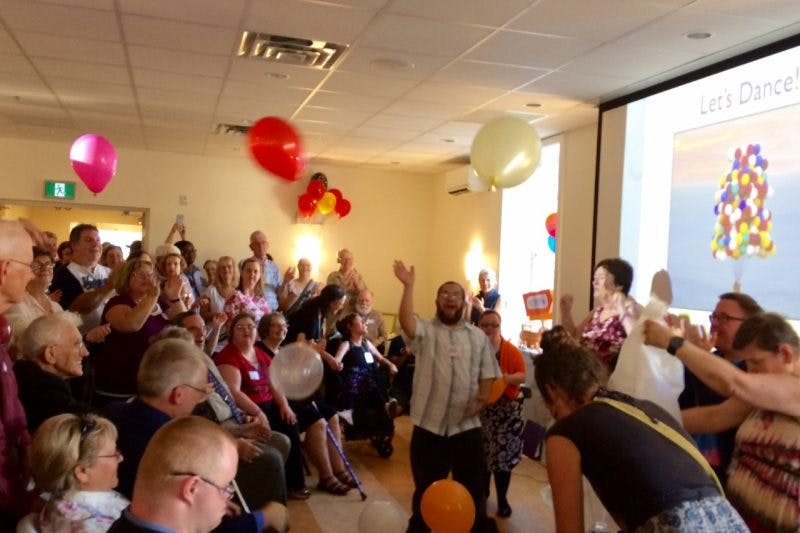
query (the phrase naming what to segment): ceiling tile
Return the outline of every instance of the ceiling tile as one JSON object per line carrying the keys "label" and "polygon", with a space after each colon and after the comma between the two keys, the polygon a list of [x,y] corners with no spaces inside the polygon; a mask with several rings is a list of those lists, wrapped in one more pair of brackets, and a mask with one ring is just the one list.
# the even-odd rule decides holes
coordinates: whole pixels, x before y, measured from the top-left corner
{"label": "ceiling tile", "polygon": [[217,94],[202,94],[196,93],[187,98],[186,92],[178,90],[168,90],[155,88],[139,87],[136,92],[140,103],[155,105],[168,105],[183,109],[196,110],[208,110],[214,107],[217,100]]}
{"label": "ceiling tile", "polygon": [[110,84],[81,80],[54,78],[48,81],[62,103],[68,106],[78,106],[90,109],[93,105],[116,104],[124,104],[135,108],[135,99],[130,86],[124,85]]}
{"label": "ceiling tile", "polygon": [[261,33],[273,34],[304,39],[326,41],[347,45],[351,44],[364,30],[376,11],[369,9],[357,9],[339,6],[326,2],[301,2],[294,0],[261,0],[249,4],[244,29]]}
{"label": "ceiling tile", "polygon": [[511,29],[571,37],[600,42],[606,42],[638,28],[667,14],[676,8],[645,3],[639,0],[593,0],[589,2],[585,0],[541,0],[507,26]]}
{"label": "ceiling tile", "polygon": [[42,4],[16,0],[4,0],[0,6],[0,15],[5,22],[7,28],[14,32],[21,31],[32,31],[57,36],[71,37],[80,39],[85,37],[89,28],[93,39],[107,41],[120,41],[120,35],[116,17],[113,12],[105,10],[91,9],[53,4]]}
{"label": "ceiling tile", "polygon": [[[259,118],[267,116],[276,116],[288,118],[296,111],[297,107],[294,103],[278,100],[269,101],[245,99],[240,97],[234,98],[222,98],[217,107],[215,116],[218,118],[217,122],[232,122],[238,124],[257,121]],[[231,117],[228,119],[222,119],[218,117]]]}
{"label": "ceiling tile", "polygon": [[[446,56],[437,56],[418,53],[393,51],[384,49],[359,46],[349,52],[337,70],[413,80],[422,80],[427,78],[449,63],[451,59]],[[397,68],[390,68],[380,65],[394,62]],[[406,64],[410,67],[406,70],[400,66]]]}
{"label": "ceiling tile", "polygon": [[391,102],[390,98],[382,96],[370,96],[324,91],[317,91],[308,103],[313,106],[338,109],[341,110],[349,110],[369,112],[373,112],[378,111],[384,108]]}
{"label": "ceiling tile", "polygon": [[77,61],[92,62],[101,64],[124,65],[126,62],[124,50],[121,44],[82,38],[78,39],[31,32],[16,32],[15,35],[29,56],[44,57]]}
{"label": "ceiling tile", "polygon": [[351,111],[345,114],[341,110],[329,108],[313,106],[306,106],[295,115],[294,120],[320,124],[329,124],[336,123],[348,130],[363,123],[373,115],[364,111]]}
{"label": "ceiling tile", "polygon": [[205,54],[228,56],[232,57],[238,45],[239,36],[236,30],[203,25],[143,17],[134,15],[123,15],[122,19],[126,42],[139,45]]}
{"label": "ceiling tile", "polygon": [[37,74],[30,62],[25,56],[19,55],[8,55],[0,53],[0,72],[11,74],[20,74],[30,76],[37,76]]}
{"label": "ceiling tile", "polygon": [[214,0],[119,0],[120,12],[126,13],[209,25],[237,28],[242,17],[245,0],[228,0],[222,1]]}
{"label": "ceiling tile", "polygon": [[272,84],[280,84],[290,87],[297,87],[314,89],[329,72],[325,70],[281,64],[253,58],[234,58],[228,78],[232,80],[260,83],[268,81]]}
{"label": "ceiling tile", "polygon": [[223,99],[227,98],[232,99],[240,98],[249,99],[254,101],[273,102],[278,101],[296,106],[299,106],[308,96],[312,91],[309,89],[304,89],[288,87],[282,87],[280,83],[269,83],[268,79],[264,83],[258,84],[228,80],[225,84],[222,94]]}
{"label": "ceiling tile", "polygon": [[795,0],[766,0],[755,3],[751,0],[698,0],[695,7],[714,11],[728,15],[749,18],[768,19],[786,23],[800,20],[800,4]]}
{"label": "ceiling tile", "polygon": [[635,78],[616,78],[599,75],[586,75],[572,72],[555,71],[519,89],[518,92],[527,93],[540,93],[553,94],[584,101],[596,102],[608,93],[623,88],[632,82]]}
{"label": "ceiling tile", "polygon": [[465,52],[490,34],[491,28],[455,24],[390,14],[382,14],[366,31],[362,40],[363,45],[399,51],[432,55],[457,56]]}
{"label": "ceiling tile", "polygon": [[6,55],[19,54],[21,53],[21,50],[8,32],[0,30],[0,54]]}
{"label": "ceiling tile", "polygon": [[484,0],[438,0],[434,1],[426,0],[404,0],[400,2],[395,2],[390,6],[389,11],[398,14],[461,23],[475,24],[489,26],[500,26],[517,16],[519,12],[531,5],[531,0],[504,0],[500,2],[491,2]]}
{"label": "ceiling tile", "polygon": [[131,65],[135,68],[143,68],[183,74],[191,74],[215,77],[224,77],[232,58],[216,55],[207,55],[199,56],[195,53],[170,50],[159,48],[136,46],[128,46],[128,52]]}
{"label": "ceiling tile", "polygon": [[222,87],[222,79],[211,77],[163,72],[154,70],[144,69],[134,69],[133,74],[137,87],[145,87],[163,89],[175,91],[185,91],[186,93],[211,94],[218,94]]}
{"label": "ceiling tile", "polygon": [[445,68],[430,79],[434,82],[459,83],[467,86],[492,88],[506,90],[511,90],[524,85],[550,72],[550,70],[511,66],[477,61],[460,60]]}
{"label": "ceiling tile", "polygon": [[483,88],[471,87],[467,88],[454,84],[450,84],[426,82],[413,89],[406,97],[411,100],[416,100],[428,102],[434,102],[447,105],[476,107],[502,95],[507,91],[500,89]]}
{"label": "ceiling tile", "polygon": [[599,45],[600,41],[567,37],[550,36],[514,31],[500,31],[490,37],[464,57],[467,59],[520,66],[549,69],[555,68],[584,53]]}
{"label": "ceiling tile", "polygon": [[407,142],[420,136],[420,130],[407,130],[396,127],[377,127],[369,125],[369,121],[353,130],[352,134],[357,137],[389,140],[393,140],[399,142]]}
{"label": "ceiling tile", "polygon": [[393,98],[399,97],[406,93],[418,83],[416,80],[408,80],[356,73],[342,72],[334,72],[325,82],[323,86],[323,90],[338,92],[363,95],[381,95],[382,97]]}
{"label": "ceiling tile", "polygon": [[442,124],[442,120],[436,118],[414,117],[408,117],[383,113],[376,115],[364,122],[363,126],[367,127],[384,128],[395,128],[399,130],[415,131],[419,133],[427,131]]}
{"label": "ceiling tile", "polygon": [[75,7],[91,8],[96,9],[101,9],[110,11],[114,9],[114,0],[28,0],[46,4],[54,4]]}
{"label": "ceiling tile", "polygon": [[12,99],[23,105],[28,104],[57,105],[57,102],[50,88],[45,85],[38,75],[14,75],[2,80],[0,84],[0,99],[5,98]]}
{"label": "ceiling tile", "polygon": [[33,58],[34,66],[47,78],[66,78],[84,80],[90,81],[94,80],[101,83],[107,83],[126,84],[130,82],[129,74],[127,69],[121,66],[78,62],[47,58]]}
{"label": "ceiling tile", "polygon": [[442,121],[454,119],[471,110],[475,106],[450,103],[444,105],[440,103],[432,102],[424,102],[407,98],[396,101],[382,111],[382,113],[413,117],[428,118]]}
{"label": "ceiling tile", "polygon": [[566,65],[562,70],[575,73],[617,77],[643,79],[695,59],[695,55],[676,51],[670,51],[639,48],[632,45],[604,45]]}

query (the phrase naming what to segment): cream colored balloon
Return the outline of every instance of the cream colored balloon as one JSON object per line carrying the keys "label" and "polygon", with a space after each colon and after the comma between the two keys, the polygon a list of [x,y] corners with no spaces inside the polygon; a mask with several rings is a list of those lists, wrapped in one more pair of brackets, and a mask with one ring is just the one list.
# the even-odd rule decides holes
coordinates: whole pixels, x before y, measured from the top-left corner
{"label": "cream colored balloon", "polygon": [[541,141],[535,129],[524,120],[509,116],[493,120],[483,126],[476,135],[471,148],[471,166],[482,181],[491,187],[508,188],[521,184],[533,174],[539,162],[541,150]]}

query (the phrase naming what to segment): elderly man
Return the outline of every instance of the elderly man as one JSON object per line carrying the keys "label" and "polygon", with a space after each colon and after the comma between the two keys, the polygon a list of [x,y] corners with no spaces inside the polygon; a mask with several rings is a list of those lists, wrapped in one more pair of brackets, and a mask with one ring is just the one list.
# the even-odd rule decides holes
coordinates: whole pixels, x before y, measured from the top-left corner
{"label": "elderly man", "polygon": [[[119,483],[116,490],[128,498],[132,497],[135,476],[146,447],[156,431],[172,419],[190,415],[196,406],[207,399],[213,389],[207,378],[208,370],[204,361],[204,354],[194,345],[184,340],[174,339],[164,339],[153,344],[148,348],[140,365],[137,377],[138,396],[132,402],[112,404],[106,410],[107,417],[114,423],[118,430],[118,448],[125,458],[118,468]],[[258,531],[263,529],[264,516],[260,511],[238,517],[233,521],[244,531]]]}
{"label": "elderly man", "polygon": [[355,311],[356,301],[360,292],[366,289],[367,287],[361,275],[354,267],[354,257],[352,252],[347,249],[342,249],[338,252],[337,261],[340,266],[338,270],[330,273],[327,278],[327,284],[339,285],[345,289],[347,298],[343,314],[351,313]]}
{"label": "elderly man", "polygon": [[[722,294],[710,318],[710,336],[705,336],[694,328],[689,328],[689,340],[729,361],[744,370],[745,366],[743,361],[737,360],[738,356],[733,349],[733,341],[743,321],[763,311],[755,299],[746,294],[731,292]],[[691,435],[723,484],[727,481],[727,471],[732,457],[735,441],[736,428],[718,433]],[[713,391],[687,368],[685,368],[685,387],[679,398],[679,407],[683,409],[721,404],[726,398]]]}
{"label": "elderly man", "polygon": [[22,223],[7,221],[0,221],[0,401],[2,405],[0,412],[0,524],[13,524],[28,511],[29,507],[25,491],[25,482],[22,475],[24,451],[30,441],[24,409],[19,400],[17,383],[12,368],[12,363],[6,351],[10,338],[10,326],[3,315],[13,304],[21,302],[28,282],[34,277],[30,265],[33,261],[32,250],[33,242]]}
{"label": "elderly man", "polygon": [[436,298],[436,317],[429,321],[415,317],[413,305],[414,267],[408,268],[400,261],[394,261],[394,274],[404,286],[398,315],[404,334],[410,340],[416,359],[415,379],[410,413],[414,426],[410,446],[410,457],[415,489],[412,501],[412,514],[407,532],[428,532],[421,515],[420,504],[423,493],[435,481],[447,478],[449,473],[471,493],[476,509],[476,518],[472,531],[476,533],[496,531],[496,523],[486,516],[486,462],[478,413],[485,406],[493,382],[500,374],[497,362],[487,337],[480,329],[464,321],[465,292],[462,286],[454,282],[447,282],[440,286]]}
{"label": "elderly man", "polygon": [[19,395],[25,410],[30,431],[35,431],[43,421],[52,416],[64,413],[80,414],[88,411],[90,407],[74,398],[66,380],[83,374],[82,361],[88,354],[78,327],[80,320],[75,314],[68,312],[61,312],[40,317],[33,321],[24,332],[20,342],[23,358],[13,365],[19,388]]}
{"label": "elderly man", "polygon": [[268,253],[269,243],[267,237],[262,231],[257,230],[251,233],[249,246],[253,253],[253,257],[259,260],[263,266],[262,273],[262,281],[264,288],[264,293],[271,311],[277,310],[279,306],[278,295],[281,286],[289,281],[294,275],[294,269],[290,268],[285,272],[283,281],[282,282],[279,267]]}
{"label": "elderly man", "polygon": [[366,338],[383,354],[388,335],[382,313],[373,309],[373,294],[369,289],[365,289],[359,292],[356,303],[356,313],[361,317],[363,322],[367,329]]}
{"label": "elderly man", "polygon": [[[237,457],[236,446],[229,434],[211,422],[198,417],[185,417],[168,423],[155,433],[145,450],[139,466],[131,504],[109,531],[113,533],[174,531],[179,532],[206,532],[216,528],[229,509],[229,501],[234,494],[233,480],[236,473]],[[280,532],[287,530],[287,516],[284,508],[274,505],[268,510],[270,530]]]}
{"label": "elderly man", "polygon": [[[287,497],[284,465],[290,449],[289,437],[281,433],[271,431],[265,417],[257,419],[245,415],[236,405],[232,395],[212,359],[206,355],[205,359],[208,370],[208,378],[214,389],[206,402],[198,406],[194,412],[221,424],[237,439],[237,446],[241,462],[237,476],[237,481],[250,507],[258,507],[269,501],[285,502]],[[202,350],[205,340],[203,319],[198,315],[190,311],[177,316],[172,322],[180,328],[173,326],[165,329],[159,334],[160,338],[173,337],[180,333],[190,334],[193,338],[195,345]]]}

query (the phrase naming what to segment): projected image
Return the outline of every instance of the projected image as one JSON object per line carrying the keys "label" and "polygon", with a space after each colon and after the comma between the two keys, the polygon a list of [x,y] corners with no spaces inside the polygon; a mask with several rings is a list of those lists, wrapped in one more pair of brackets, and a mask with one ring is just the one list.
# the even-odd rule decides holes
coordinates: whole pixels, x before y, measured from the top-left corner
{"label": "projected image", "polygon": [[754,296],[764,308],[780,312],[792,318],[800,318],[800,301],[786,296],[796,292],[796,271],[800,262],[800,157],[797,139],[800,128],[800,104],[681,132],[674,134],[672,181],[669,221],[668,268],[676,288],[674,306],[687,309],[710,309],[720,293],[739,289]]}

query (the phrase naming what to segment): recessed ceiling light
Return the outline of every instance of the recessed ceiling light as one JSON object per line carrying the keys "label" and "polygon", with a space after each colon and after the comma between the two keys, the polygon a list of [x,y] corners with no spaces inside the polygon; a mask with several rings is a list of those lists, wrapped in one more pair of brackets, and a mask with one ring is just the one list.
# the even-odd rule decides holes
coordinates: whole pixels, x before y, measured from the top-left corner
{"label": "recessed ceiling light", "polygon": [[446,143],[454,143],[455,141],[455,139],[451,138],[443,138],[442,141]]}
{"label": "recessed ceiling light", "polygon": [[373,70],[382,71],[406,71],[414,69],[414,64],[406,60],[390,58],[378,58],[370,61],[370,66]]}
{"label": "recessed ceiling light", "polygon": [[284,80],[289,79],[290,76],[288,74],[275,72],[266,72],[265,76],[272,79],[280,80]]}
{"label": "recessed ceiling light", "polygon": [[695,32],[690,32],[685,35],[686,39],[698,40],[702,40],[707,39],[712,37],[712,33],[704,31],[693,31]]}
{"label": "recessed ceiling light", "polygon": [[542,104],[535,102],[530,102],[525,104],[526,107],[534,108],[538,108],[542,106]]}

